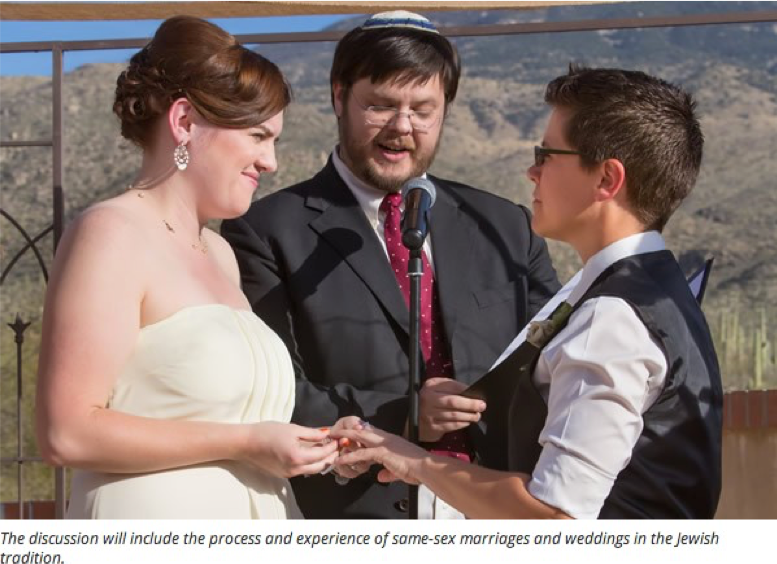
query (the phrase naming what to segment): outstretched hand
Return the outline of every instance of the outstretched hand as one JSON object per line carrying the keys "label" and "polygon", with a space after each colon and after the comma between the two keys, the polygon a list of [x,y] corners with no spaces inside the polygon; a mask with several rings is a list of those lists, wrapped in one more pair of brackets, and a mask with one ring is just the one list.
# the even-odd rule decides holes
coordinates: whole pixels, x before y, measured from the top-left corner
{"label": "outstretched hand", "polygon": [[385,467],[378,475],[378,481],[385,482],[400,480],[410,484],[419,484],[420,469],[423,462],[429,455],[425,450],[411,443],[396,435],[371,427],[360,429],[344,429],[332,434],[333,438],[346,438],[353,444],[357,444],[361,447],[346,454],[342,454],[336,461],[336,465],[340,468],[344,466],[371,464],[381,464]]}

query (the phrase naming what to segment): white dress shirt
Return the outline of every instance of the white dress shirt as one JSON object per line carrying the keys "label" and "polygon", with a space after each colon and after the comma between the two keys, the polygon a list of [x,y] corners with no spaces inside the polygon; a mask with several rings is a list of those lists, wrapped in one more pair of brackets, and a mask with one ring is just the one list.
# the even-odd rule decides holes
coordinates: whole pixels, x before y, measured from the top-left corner
{"label": "white dress shirt", "polygon": [[[335,169],[353,194],[365,214],[368,221],[375,232],[388,260],[388,252],[386,247],[384,231],[385,219],[385,214],[380,211],[380,206],[387,192],[373,187],[365,183],[354,175],[344,162],[340,158],[338,153],[339,147],[333,151],[331,156]],[[433,273],[434,273],[434,265],[430,237],[426,237],[423,248]],[[400,206],[400,211],[404,213],[404,200]],[[425,172],[421,177],[426,178]]]}
{"label": "white dress shirt", "polygon": [[[533,375],[535,385],[548,405],[548,415],[539,439],[543,449],[528,487],[533,496],[577,518],[596,518],[618,474],[628,464],[633,449],[643,429],[642,415],[660,395],[666,377],[667,367],[665,356],[635,312],[624,300],[612,297],[600,297],[587,301],[571,315],[568,324],[542,351]],[[574,306],[602,271],[615,262],[627,257],[665,249],[665,242],[658,232],[648,232],[627,237],[608,246],[589,259],[581,271],[576,274],[533,319],[544,320],[564,299]],[[526,339],[524,329],[499,359],[497,364]]]}

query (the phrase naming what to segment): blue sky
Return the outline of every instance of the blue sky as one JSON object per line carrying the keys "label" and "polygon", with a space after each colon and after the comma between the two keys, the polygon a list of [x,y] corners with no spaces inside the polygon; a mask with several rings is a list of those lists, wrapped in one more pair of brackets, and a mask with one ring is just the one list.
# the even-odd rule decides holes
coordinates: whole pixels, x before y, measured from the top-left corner
{"label": "blue sky", "polygon": [[[13,42],[87,40],[151,37],[163,20],[103,21],[76,22],[72,21],[58,22],[4,21],[0,22],[0,41],[7,43]],[[231,18],[210,20],[234,34],[319,31],[331,24],[352,16],[342,15],[258,18]],[[46,53],[0,54],[0,75],[51,75],[51,54]],[[65,70],[68,71],[86,63],[126,61],[136,50],[72,51],[65,54]]]}

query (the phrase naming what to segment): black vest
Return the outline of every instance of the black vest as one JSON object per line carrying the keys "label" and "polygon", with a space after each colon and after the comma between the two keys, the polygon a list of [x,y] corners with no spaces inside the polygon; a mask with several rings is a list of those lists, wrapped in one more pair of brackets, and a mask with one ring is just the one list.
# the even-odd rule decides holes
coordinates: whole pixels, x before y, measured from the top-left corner
{"label": "black vest", "polygon": [[[667,250],[628,257],[616,262],[601,274],[575,306],[576,309],[586,300],[602,296],[618,297],[630,304],[666,356],[668,371],[664,387],[658,399],[643,415],[644,427],[632,453],[631,460],[618,476],[599,514],[599,518],[713,518],[716,510],[721,490],[722,403],[723,394],[718,363],[707,323],[673,255]],[[532,473],[542,450],[537,439],[547,416],[547,406],[531,382],[533,368],[522,372],[509,410],[509,467],[511,471]]]}

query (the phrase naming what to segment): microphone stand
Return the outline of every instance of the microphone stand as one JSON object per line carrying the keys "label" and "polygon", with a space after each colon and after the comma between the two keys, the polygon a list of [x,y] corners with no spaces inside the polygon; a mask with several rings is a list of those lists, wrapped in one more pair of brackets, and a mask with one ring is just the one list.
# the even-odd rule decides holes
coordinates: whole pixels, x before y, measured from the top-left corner
{"label": "microphone stand", "polygon": [[[410,280],[409,331],[409,440],[415,444],[419,444],[419,402],[420,380],[422,357],[420,347],[420,303],[421,281],[423,274],[423,264],[421,256],[421,248],[415,249],[410,248],[408,274]],[[409,519],[418,519],[418,485],[409,485]]]}
{"label": "microphone stand", "polygon": [[[406,205],[401,224],[402,234],[402,244],[409,250],[408,275],[410,284],[409,299],[409,386],[408,439],[415,444],[419,444],[419,397],[422,365],[423,359],[420,346],[421,284],[423,273],[422,249],[427,233],[429,219],[428,215],[436,197],[436,190],[432,182],[424,178],[413,178],[403,185],[403,195]],[[418,486],[409,485],[408,510],[410,519],[418,519]]]}

